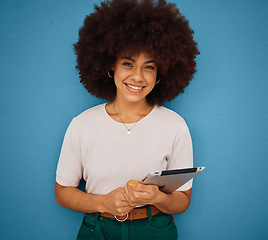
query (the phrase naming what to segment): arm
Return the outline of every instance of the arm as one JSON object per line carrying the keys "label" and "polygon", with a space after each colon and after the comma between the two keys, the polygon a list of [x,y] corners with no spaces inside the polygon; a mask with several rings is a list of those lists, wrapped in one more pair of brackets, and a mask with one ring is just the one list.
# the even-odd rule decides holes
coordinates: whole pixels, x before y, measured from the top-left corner
{"label": "arm", "polygon": [[125,197],[124,188],[118,188],[112,191],[106,195],[99,195],[86,193],[82,191],[75,187],[66,187],[59,185],[61,184],[56,183],[55,188],[55,198],[57,203],[62,206],[66,208],[70,209],[74,211],[87,213],[106,212],[115,215],[120,216],[124,216],[134,208],[126,201]]}
{"label": "arm", "polygon": [[148,204],[156,206],[159,210],[165,213],[170,214],[180,214],[186,211],[190,204],[191,194],[191,189],[185,191],[179,192],[181,191],[176,191],[170,194],[165,193],[160,191],[157,186],[151,185],[145,185],[139,182],[135,181],[131,181],[125,186],[126,198],[132,206],[135,206]]}

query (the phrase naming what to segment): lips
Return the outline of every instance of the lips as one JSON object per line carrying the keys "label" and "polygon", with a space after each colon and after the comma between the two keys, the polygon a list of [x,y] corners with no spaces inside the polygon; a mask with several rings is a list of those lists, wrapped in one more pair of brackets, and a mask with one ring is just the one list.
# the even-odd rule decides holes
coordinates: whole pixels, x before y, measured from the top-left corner
{"label": "lips", "polygon": [[136,90],[140,90],[144,87],[142,86],[136,86],[125,83],[129,88]]}
{"label": "lips", "polygon": [[137,86],[125,83],[125,84],[127,88],[130,92],[138,93],[142,92],[142,91],[145,86]]}

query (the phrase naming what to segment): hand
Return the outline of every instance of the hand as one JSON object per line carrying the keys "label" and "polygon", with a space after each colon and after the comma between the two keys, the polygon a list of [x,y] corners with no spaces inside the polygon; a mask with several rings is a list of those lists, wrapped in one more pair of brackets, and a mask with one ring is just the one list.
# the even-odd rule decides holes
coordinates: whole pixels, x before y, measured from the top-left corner
{"label": "hand", "polygon": [[106,195],[105,194],[104,203],[104,212],[105,212],[118,216],[124,216],[131,211],[134,207],[129,204],[125,197],[126,196],[124,188],[120,187],[112,191]]}
{"label": "hand", "polygon": [[125,188],[125,197],[130,205],[134,207],[136,206],[145,205],[147,204],[154,205],[162,201],[163,197],[164,197],[165,193],[161,192],[157,186],[155,185],[145,185],[138,181],[129,181],[124,188]]}

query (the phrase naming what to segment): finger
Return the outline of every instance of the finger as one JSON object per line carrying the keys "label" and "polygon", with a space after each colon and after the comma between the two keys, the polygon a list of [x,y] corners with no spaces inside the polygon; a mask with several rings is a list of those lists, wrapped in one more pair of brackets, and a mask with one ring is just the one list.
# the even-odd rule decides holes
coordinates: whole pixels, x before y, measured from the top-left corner
{"label": "finger", "polygon": [[130,181],[126,183],[128,184],[127,185],[132,187],[133,188],[137,188],[138,184],[138,182],[134,181]]}
{"label": "finger", "polygon": [[126,216],[126,214],[127,214],[135,208],[133,207],[127,207],[129,208],[125,208],[121,210],[114,214],[114,215],[119,216]]}
{"label": "finger", "polygon": [[131,202],[133,202],[137,204],[135,205],[142,204],[151,204],[154,202],[155,202],[157,196],[159,196],[159,193],[160,191],[157,186],[153,185],[145,185],[139,182],[135,188],[129,186],[133,185],[131,184],[127,184],[127,188],[129,192],[132,192],[132,195],[128,194],[130,195]]}
{"label": "finger", "polygon": [[144,192],[148,193],[152,192],[152,189],[153,185],[147,185],[140,183],[142,182],[134,181],[130,181],[126,184],[129,186],[134,190],[135,193],[135,191],[140,192]]}
{"label": "finger", "polygon": [[141,191],[137,191],[136,188],[138,188],[138,186],[135,188],[132,187],[127,184],[125,188],[126,188],[126,191],[128,191],[128,195],[127,196],[129,200],[130,203],[136,206],[140,205],[147,204],[148,199],[152,198],[151,197],[148,193],[140,190]]}
{"label": "finger", "polygon": [[132,199],[133,198],[135,198],[135,193],[137,192],[138,184],[135,183],[134,185],[131,181],[130,183],[129,183],[125,186],[125,190],[128,197]]}
{"label": "finger", "polygon": [[124,188],[125,188],[125,196],[126,200],[130,203],[132,203],[133,196],[133,192],[132,191],[134,190],[130,189],[132,188],[126,185]]}
{"label": "finger", "polygon": [[140,205],[139,201],[136,197],[135,195],[135,191],[130,186],[126,185],[125,188],[126,199],[127,199],[130,205],[136,207],[134,206]]}

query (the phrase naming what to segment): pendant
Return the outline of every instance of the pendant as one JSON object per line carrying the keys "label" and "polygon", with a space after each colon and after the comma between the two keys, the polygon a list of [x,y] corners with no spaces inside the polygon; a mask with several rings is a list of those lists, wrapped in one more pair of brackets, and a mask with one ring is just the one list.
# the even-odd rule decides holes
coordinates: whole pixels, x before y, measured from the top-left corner
{"label": "pendant", "polygon": [[129,129],[127,133],[129,136],[131,133],[131,131]]}

